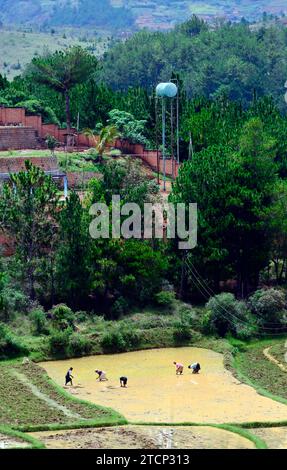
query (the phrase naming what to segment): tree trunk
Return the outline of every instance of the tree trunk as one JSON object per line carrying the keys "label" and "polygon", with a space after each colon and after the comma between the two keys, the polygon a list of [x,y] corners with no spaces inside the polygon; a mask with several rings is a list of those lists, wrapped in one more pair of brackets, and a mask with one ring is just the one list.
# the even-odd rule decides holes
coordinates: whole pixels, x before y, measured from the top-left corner
{"label": "tree trunk", "polygon": [[71,129],[71,122],[70,105],[70,100],[69,91],[67,90],[65,90],[65,100],[66,114],[66,118],[67,130],[70,131]]}
{"label": "tree trunk", "polygon": [[28,268],[27,276],[28,280],[28,293],[30,300],[34,301],[36,297],[35,288],[35,287],[34,268],[30,265]]}

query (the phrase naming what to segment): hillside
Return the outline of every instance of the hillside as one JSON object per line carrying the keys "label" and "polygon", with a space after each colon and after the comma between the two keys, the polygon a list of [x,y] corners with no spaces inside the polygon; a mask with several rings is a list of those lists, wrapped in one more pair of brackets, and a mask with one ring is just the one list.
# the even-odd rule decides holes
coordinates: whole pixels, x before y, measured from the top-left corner
{"label": "hillside", "polygon": [[13,25],[28,24],[42,28],[56,26],[99,27],[109,29],[114,33],[118,30],[134,30],[139,28],[158,29],[165,30],[175,24],[183,21],[193,14],[199,15],[205,19],[211,21],[218,17],[223,17],[236,22],[243,17],[251,21],[260,19],[265,11],[272,15],[281,16],[283,12],[287,13],[286,0],[274,0],[270,2],[266,0],[231,0],[227,2],[223,0],[206,0],[202,1],[192,0],[97,0],[15,0],[11,2],[7,0],[0,0],[0,20],[5,25]]}
{"label": "hillside", "polygon": [[0,74],[5,75],[8,79],[12,79],[24,71],[25,65],[31,61],[34,56],[41,55],[47,51],[61,50],[74,45],[81,45],[97,55],[101,55],[107,47],[108,41],[105,32],[101,31],[98,37],[89,37],[86,32],[81,30],[75,31],[69,30],[65,30],[60,33],[56,32],[43,32],[3,30],[0,31],[1,42],[0,40]]}
{"label": "hillside", "polygon": [[28,25],[38,26],[43,28],[51,26],[74,26],[79,27],[83,26],[90,27],[121,28],[128,27],[133,24],[133,20],[132,13],[124,7],[112,5],[110,0],[63,0],[59,1],[51,0],[16,0],[12,3],[7,0],[0,0],[0,19],[4,25]]}

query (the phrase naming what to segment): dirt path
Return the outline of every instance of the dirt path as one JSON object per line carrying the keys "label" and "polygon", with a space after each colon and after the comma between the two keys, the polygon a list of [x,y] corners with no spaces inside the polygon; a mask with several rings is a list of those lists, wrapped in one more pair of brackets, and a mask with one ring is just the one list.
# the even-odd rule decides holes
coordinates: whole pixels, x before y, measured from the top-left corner
{"label": "dirt path", "polygon": [[44,401],[49,405],[49,407],[62,411],[65,416],[70,418],[83,420],[83,418],[78,414],[73,412],[63,405],[60,404],[39,390],[38,387],[31,383],[24,374],[22,374],[19,372],[14,370],[13,373],[17,378],[18,380],[30,388],[31,392],[38,398]]}
{"label": "dirt path", "polygon": [[285,366],[274,357],[270,352],[271,347],[267,347],[269,348],[265,348],[263,351],[264,356],[271,362],[278,366],[282,371],[287,372],[287,367]]}
{"label": "dirt path", "polygon": [[[81,384],[81,388],[73,391],[79,397],[104,406],[110,407],[120,412],[129,420],[133,422],[174,423],[186,422],[207,423],[231,423],[279,421],[287,420],[287,406],[260,395],[251,387],[238,381],[229,371],[225,369],[222,355],[210,350],[188,347],[142,351],[120,354],[89,357],[66,361],[55,361],[40,364],[56,382],[60,384],[68,366],[73,366],[75,374],[75,384]],[[196,361],[200,362],[202,369],[200,374],[192,375],[186,365]],[[108,382],[98,383],[94,371],[98,368],[107,372]],[[176,376],[172,361],[178,361],[183,363],[185,367],[183,376]],[[120,375],[127,375],[129,379],[128,388],[120,388],[119,379]]]}
{"label": "dirt path", "polygon": [[219,449],[251,449],[255,447],[251,441],[234,433],[220,429],[209,427],[168,427],[146,426],[122,426],[122,427],[91,429],[32,433],[32,435],[43,442],[48,449],[70,449],[74,448],[79,449],[101,449],[105,448],[114,449]]}

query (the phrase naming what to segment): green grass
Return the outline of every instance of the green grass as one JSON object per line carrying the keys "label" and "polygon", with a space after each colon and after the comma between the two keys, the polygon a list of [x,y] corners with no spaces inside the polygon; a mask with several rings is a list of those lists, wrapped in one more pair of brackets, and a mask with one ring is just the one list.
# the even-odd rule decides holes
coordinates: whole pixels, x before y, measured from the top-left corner
{"label": "green grass", "polygon": [[[91,403],[80,400],[68,394],[51,380],[43,369],[32,363],[23,366],[19,361],[7,361],[0,364],[0,424],[7,425],[16,430],[24,431],[38,429],[48,429],[52,426],[67,426],[71,427],[80,426],[120,424],[125,423],[125,419],[118,413],[111,409],[95,405]],[[31,390],[28,383],[35,387],[46,397],[58,405],[59,409],[52,406],[46,401],[35,395]],[[25,376],[27,380],[27,384],[18,380],[15,372]],[[61,407],[68,409],[75,417],[66,416]]]}
{"label": "green grass", "polygon": [[56,152],[56,155],[60,166],[64,171],[71,172],[100,172],[100,166],[96,164],[91,161],[86,161],[87,154],[83,154],[75,152],[74,153]]}
{"label": "green grass", "polygon": [[267,397],[271,398],[284,404],[287,404],[287,390],[286,386],[287,380],[287,374],[274,364],[272,363],[264,356],[263,351],[267,346],[272,346],[272,352],[275,347],[281,350],[283,345],[285,344],[286,339],[269,339],[251,343],[245,347],[245,351],[238,351],[233,360],[232,367],[235,371],[239,379],[255,388],[258,393]]}
{"label": "green grass", "polygon": [[51,152],[46,149],[42,149],[44,150],[16,150],[0,151],[0,158],[17,157],[49,157],[51,156]]}
{"label": "green grass", "polygon": [[[81,30],[76,34],[71,31],[62,29],[60,34],[58,33],[54,34],[38,32],[27,32],[1,29],[0,34],[1,39],[0,44],[0,55],[3,59],[0,65],[0,73],[7,76],[8,79],[12,79],[16,76],[22,73],[25,67],[32,59],[36,55],[42,55],[47,49],[52,52],[59,50],[63,50],[71,46],[80,45],[84,48],[89,47],[97,56],[101,55],[107,49],[108,42],[104,35],[102,40],[89,39],[84,41],[84,33],[81,39]],[[20,69],[18,64],[20,64]]]}
{"label": "green grass", "polygon": [[34,437],[26,434],[22,432],[14,430],[9,427],[5,425],[0,425],[0,433],[1,433],[10,437],[13,437],[21,440],[30,444],[33,449],[41,449],[45,448],[44,444]]}
{"label": "green grass", "polygon": [[270,350],[271,355],[287,368],[287,338],[286,340],[278,342],[277,341],[274,345],[273,343]]}

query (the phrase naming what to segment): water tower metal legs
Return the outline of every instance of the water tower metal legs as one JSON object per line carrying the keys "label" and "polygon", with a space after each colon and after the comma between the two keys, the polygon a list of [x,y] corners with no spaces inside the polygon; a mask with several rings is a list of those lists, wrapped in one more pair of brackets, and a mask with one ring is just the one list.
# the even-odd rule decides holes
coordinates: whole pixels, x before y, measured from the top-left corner
{"label": "water tower metal legs", "polygon": [[163,190],[166,191],[166,154],[165,143],[166,115],[166,106],[165,99],[163,96],[162,101],[162,146],[163,166]]}
{"label": "water tower metal legs", "polygon": [[68,196],[68,181],[67,176],[64,176],[64,180],[63,178],[64,184],[64,197],[67,198]]}

